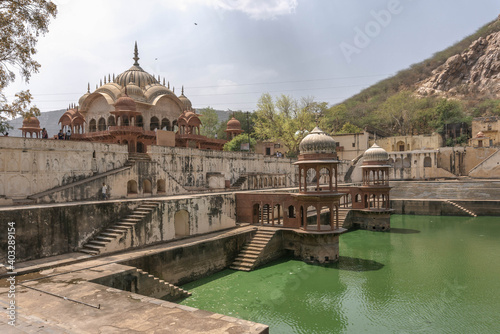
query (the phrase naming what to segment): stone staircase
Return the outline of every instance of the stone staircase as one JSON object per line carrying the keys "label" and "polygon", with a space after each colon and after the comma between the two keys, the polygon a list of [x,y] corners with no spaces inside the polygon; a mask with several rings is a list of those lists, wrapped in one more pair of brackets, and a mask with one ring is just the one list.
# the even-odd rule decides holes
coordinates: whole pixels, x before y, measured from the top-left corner
{"label": "stone staircase", "polygon": [[230,269],[237,270],[246,271],[250,271],[255,268],[256,263],[265,248],[276,232],[276,230],[258,229],[256,233],[249,242],[245,244],[235,261],[231,264]]}
{"label": "stone staircase", "polygon": [[142,221],[145,217],[153,212],[159,206],[160,202],[152,201],[145,201],[124,218],[99,234],[93,239],[85,244],[79,251],[92,255],[96,255],[121,250],[127,248],[127,239],[131,239],[133,229],[138,222]]}
{"label": "stone staircase", "polygon": [[243,184],[247,179],[247,177],[245,176],[240,176],[236,181],[231,187],[232,188],[240,189]]}
{"label": "stone staircase", "polygon": [[185,298],[191,296],[190,292],[179,287],[173,284],[167,282],[147,272],[137,268],[137,272],[139,281],[138,291],[135,292],[149,297],[161,299],[163,300],[174,301]]}
{"label": "stone staircase", "polygon": [[128,162],[130,163],[134,163],[138,161],[151,161],[151,157],[146,153],[142,153],[132,152],[128,154]]}
{"label": "stone staircase", "polygon": [[477,214],[470,210],[465,208],[462,206],[454,202],[447,200],[443,201],[447,203],[448,203],[456,207],[462,211],[473,217],[477,217]]}
{"label": "stone staircase", "polygon": [[339,227],[343,227],[344,225],[345,219],[351,210],[352,209],[346,208],[339,208],[339,212],[338,216],[339,222]]}

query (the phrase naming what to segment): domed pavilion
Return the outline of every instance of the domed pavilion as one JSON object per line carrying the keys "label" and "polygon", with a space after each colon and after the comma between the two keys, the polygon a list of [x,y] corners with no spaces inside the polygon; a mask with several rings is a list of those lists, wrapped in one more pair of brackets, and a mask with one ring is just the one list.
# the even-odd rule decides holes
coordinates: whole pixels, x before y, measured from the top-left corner
{"label": "domed pavilion", "polygon": [[27,137],[28,133],[29,134],[31,138],[40,138],[42,129],[40,127],[40,122],[35,116],[31,116],[24,119],[22,124],[23,124],[21,128],[19,128],[22,132],[22,137]]}

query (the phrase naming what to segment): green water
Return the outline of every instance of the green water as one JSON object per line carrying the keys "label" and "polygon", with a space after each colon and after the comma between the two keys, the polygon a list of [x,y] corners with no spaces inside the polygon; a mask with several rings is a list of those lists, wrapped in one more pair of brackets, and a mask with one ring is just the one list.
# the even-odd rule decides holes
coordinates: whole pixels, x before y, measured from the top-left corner
{"label": "green water", "polygon": [[500,217],[463,217],[409,216],[394,215],[391,220],[391,233],[360,231],[350,232],[340,236],[340,260],[336,265],[320,266],[308,265],[300,261],[283,259],[251,272],[226,270],[204,279],[183,286],[194,294],[181,304],[270,325],[270,333],[496,333],[500,333]]}

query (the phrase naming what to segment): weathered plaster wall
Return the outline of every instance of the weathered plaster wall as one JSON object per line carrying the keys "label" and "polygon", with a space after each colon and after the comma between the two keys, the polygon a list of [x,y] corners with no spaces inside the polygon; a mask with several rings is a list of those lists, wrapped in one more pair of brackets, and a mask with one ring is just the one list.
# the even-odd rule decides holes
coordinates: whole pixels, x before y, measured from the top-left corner
{"label": "weathered plaster wall", "polygon": [[500,200],[500,181],[478,181],[468,180],[454,181],[434,181],[430,182],[420,181],[390,181],[391,191],[391,199],[417,199],[421,200],[434,199],[448,199],[452,200],[456,199],[485,200]]}
{"label": "weathered plaster wall", "polygon": [[[17,261],[23,261],[61,254],[75,251],[100,232],[119,220],[139,205],[140,201],[133,200],[119,201],[80,203],[76,205],[64,205],[29,207],[24,207],[9,209],[0,209],[0,227],[1,231],[7,231],[7,223],[13,221],[16,228]],[[183,210],[188,214],[188,227],[189,235],[201,234],[228,228],[235,226],[235,209],[234,196],[230,193],[222,194],[209,194],[202,196],[189,196],[181,198],[154,199],[161,202],[158,209],[142,221],[136,224],[131,232],[119,242],[123,243],[115,247],[114,251],[130,247],[138,247],[163,241],[171,240],[176,238],[176,213]],[[3,247],[0,251],[0,263],[5,263],[7,249]],[[7,233],[0,233],[0,244],[7,245]]]}
{"label": "weathered plaster wall", "polygon": [[[424,201],[420,200],[404,199],[391,200],[391,206],[396,214],[417,215],[453,216],[471,216],[454,206],[441,200],[428,200]],[[485,201],[463,200],[452,200],[456,203],[467,209],[472,211],[478,215],[485,216],[500,216],[500,201]]]}
{"label": "weathered plaster wall", "polygon": [[24,198],[29,195],[72,182],[98,173],[102,173],[123,166],[128,157],[127,148],[122,145],[111,145],[99,143],[25,138],[11,137],[0,137],[0,197],[5,196],[12,198]]}
{"label": "weathered plaster wall", "polygon": [[[46,206],[6,209],[0,209],[0,245],[7,245],[7,225],[10,221],[15,223],[16,233],[16,258],[18,262],[55,255],[71,252],[82,246],[84,242],[101,230],[115,222],[120,217],[128,213],[138,203],[130,202],[109,202],[105,203],[91,203],[83,205]],[[0,263],[5,263],[7,249],[3,246],[0,250]]]}
{"label": "weathered plaster wall", "polygon": [[209,275],[219,271],[227,267],[233,262],[240,250],[250,237],[253,231],[248,232],[224,238],[217,238],[212,240],[189,244],[171,249],[164,252],[125,262],[124,264],[140,268],[145,271],[173,284],[181,285]]}

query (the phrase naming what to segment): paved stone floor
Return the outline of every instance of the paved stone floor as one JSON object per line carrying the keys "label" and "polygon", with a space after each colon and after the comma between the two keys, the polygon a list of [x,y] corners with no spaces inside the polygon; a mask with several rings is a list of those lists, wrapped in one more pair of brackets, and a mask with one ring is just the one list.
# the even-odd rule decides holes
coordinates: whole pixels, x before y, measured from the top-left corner
{"label": "paved stone floor", "polygon": [[22,271],[33,273],[17,276],[16,295],[16,328],[7,324],[8,288],[6,278],[0,279],[0,333],[215,333],[227,333],[231,334],[246,333],[268,333],[268,326],[209,312],[104,286],[89,281],[95,278],[115,273],[121,269],[117,262],[162,251],[171,247],[178,247],[181,243],[188,244],[202,242],[207,239],[224,237],[230,234],[241,232],[253,227],[242,228],[193,238],[118,254],[94,258],[88,258],[76,253],[69,254],[45,260],[45,266],[41,260],[22,265]]}

